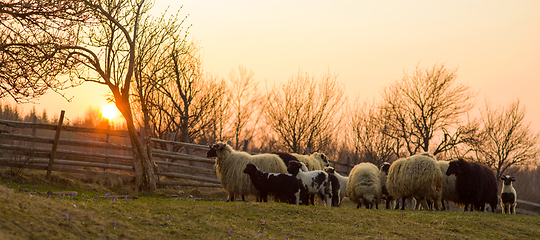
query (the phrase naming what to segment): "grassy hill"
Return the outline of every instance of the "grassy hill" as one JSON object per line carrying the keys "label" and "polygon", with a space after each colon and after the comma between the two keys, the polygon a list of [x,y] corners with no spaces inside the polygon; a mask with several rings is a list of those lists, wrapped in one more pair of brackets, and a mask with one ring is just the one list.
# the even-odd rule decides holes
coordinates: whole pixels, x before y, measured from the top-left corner
{"label": "grassy hill", "polygon": [[[276,203],[236,202],[226,203],[224,194],[221,190],[211,189],[164,189],[158,194],[132,196],[128,187],[109,187],[79,179],[69,175],[54,175],[52,182],[44,181],[42,172],[29,172],[15,176],[1,171],[0,176],[0,239],[223,239],[227,238],[274,239],[361,239],[365,238],[392,239],[534,239],[540,238],[540,217],[524,215],[506,215],[486,213],[453,211],[371,210],[357,209],[350,202],[339,208],[331,208],[311,206],[300,206]],[[36,197],[35,192],[60,191],[77,191],[77,196],[40,195]],[[178,195],[170,198],[171,193]]]}

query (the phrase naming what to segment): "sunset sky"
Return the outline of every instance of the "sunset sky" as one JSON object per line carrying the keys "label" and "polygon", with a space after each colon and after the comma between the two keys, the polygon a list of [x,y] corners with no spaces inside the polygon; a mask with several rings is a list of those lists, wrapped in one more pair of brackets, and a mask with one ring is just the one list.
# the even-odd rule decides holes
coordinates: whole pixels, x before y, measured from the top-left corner
{"label": "sunset sky", "polygon": [[[435,1],[431,0],[405,1],[246,1],[235,0],[223,1],[211,0],[164,1],[156,0],[155,14],[160,14],[171,3],[169,10],[174,12],[183,4],[182,15],[190,14],[186,21],[191,25],[189,37],[200,42],[202,48],[204,68],[215,76],[226,77],[231,70],[243,66],[253,71],[261,87],[285,81],[300,70],[319,77],[328,71],[339,74],[338,80],[343,83],[350,100],[357,96],[363,99],[378,97],[384,87],[401,78],[405,72],[412,72],[418,64],[424,68],[443,62],[449,69],[457,68],[458,82],[466,83],[479,92],[477,102],[480,107],[486,98],[495,106],[506,105],[518,97],[527,109],[527,120],[540,132],[540,1],[497,1]],[[107,89],[94,83],[86,83],[80,87],[67,92],[67,96],[74,96],[72,104],[51,93],[40,99],[36,108],[40,113],[45,107],[50,116],[56,115],[64,108],[68,118],[82,117],[90,105],[100,107],[106,104],[104,96]],[[25,105],[25,109],[31,109],[32,105]]]}

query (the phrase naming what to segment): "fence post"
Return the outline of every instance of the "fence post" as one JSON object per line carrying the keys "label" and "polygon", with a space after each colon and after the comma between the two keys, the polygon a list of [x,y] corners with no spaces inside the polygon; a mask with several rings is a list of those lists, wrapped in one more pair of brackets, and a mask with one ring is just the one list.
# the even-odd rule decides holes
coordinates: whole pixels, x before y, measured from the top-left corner
{"label": "fence post", "polygon": [[347,174],[350,174],[351,167],[350,165],[351,157],[349,156],[347,156],[347,164],[346,166]]}
{"label": "fence post", "polygon": [[243,143],[243,151],[247,151],[249,141],[248,140],[244,140]]}
{"label": "fence post", "polygon": [[63,110],[62,109],[56,130],[55,138],[54,139],[49,161],[47,171],[47,177],[46,175],[47,180],[50,180],[52,168],[53,168],[54,161],[55,155],[57,149],[62,125],[64,117],[65,111]]}
{"label": "fence post", "polygon": [[[105,153],[107,157],[105,159],[106,164],[109,164],[109,159],[108,157],[110,153],[110,148],[109,150],[110,142],[110,136],[109,132],[110,128],[110,124],[109,121],[107,125],[106,140],[106,146]],[[107,172],[108,169],[106,168],[104,168],[103,172]]]}
{"label": "fence post", "polygon": [[305,155],[310,155],[310,147],[306,147],[305,151]]}
{"label": "fence post", "polygon": [[[173,149],[173,145],[172,143],[168,143],[167,146],[167,151],[171,152],[175,149]],[[176,132],[171,132],[169,141],[174,141],[175,139]],[[172,164],[173,160],[169,158],[165,158],[166,162],[171,162]],[[165,165],[167,169],[170,165]]]}

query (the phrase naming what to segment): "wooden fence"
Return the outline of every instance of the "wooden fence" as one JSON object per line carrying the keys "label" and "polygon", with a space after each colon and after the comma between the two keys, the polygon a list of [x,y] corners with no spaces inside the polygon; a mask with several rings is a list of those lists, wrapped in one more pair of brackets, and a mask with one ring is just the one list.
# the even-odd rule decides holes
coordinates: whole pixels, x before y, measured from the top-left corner
{"label": "wooden fence", "polygon": [[[17,169],[34,169],[47,170],[47,179],[53,171],[79,173],[89,175],[115,176],[125,178],[134,178],[133,158],[132,149],[127,131],[67,126],[63,124],[63,110],[57,125],[0,120],[0,166],[9,167]],[[152,150],[152,157],[156,165],[156,174],[162,177],[158,178],[158,186],[170,186],[174,185],[204,187],[222,187],[215,174],[213,167],[215,160],[204,157],[209,148],[207,146],[156,139],[150,139],[154,144],[177,145],[189,150],[192,154],[155,149]]]}

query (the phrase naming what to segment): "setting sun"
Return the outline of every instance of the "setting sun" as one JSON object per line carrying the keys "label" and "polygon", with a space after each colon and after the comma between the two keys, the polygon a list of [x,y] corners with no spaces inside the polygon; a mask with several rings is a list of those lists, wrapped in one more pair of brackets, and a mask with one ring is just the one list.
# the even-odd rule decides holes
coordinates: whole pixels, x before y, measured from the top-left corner
{"label": "setting sun", "polygon": [[107,118],[105,119],[111,120],[118,116],[119,114],[119,112],[116,107],[113,103],[109,103],[101,108],[101,113],[102,117]]}

